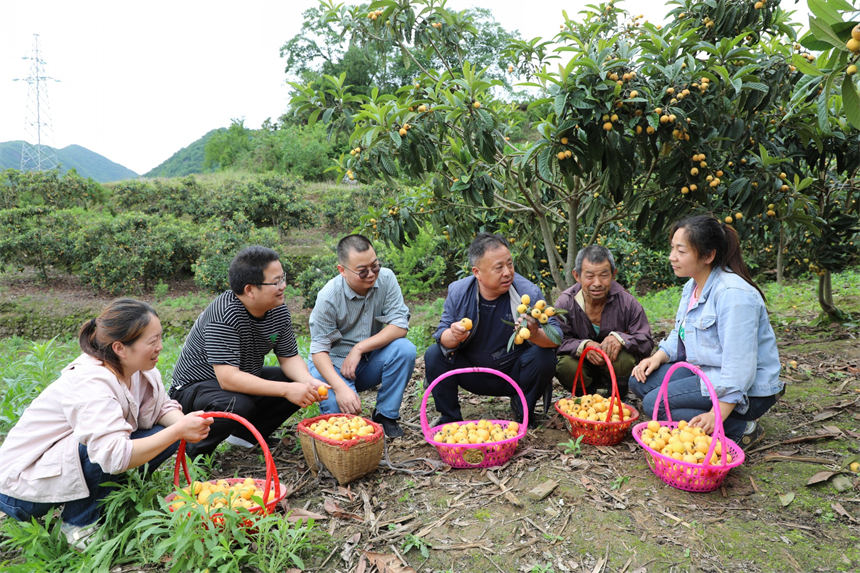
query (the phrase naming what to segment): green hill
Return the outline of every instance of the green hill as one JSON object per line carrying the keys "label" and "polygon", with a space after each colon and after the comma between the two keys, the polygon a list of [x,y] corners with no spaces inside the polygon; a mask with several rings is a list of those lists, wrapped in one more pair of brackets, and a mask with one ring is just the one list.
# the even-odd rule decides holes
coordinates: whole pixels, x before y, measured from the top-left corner
{"label": "green hill", "polygon": [[[53,149],[59,163],[61,174],[73,168],[83,177],[92,179],[99,182],[108,182],[135,178],[139,175],[131,170],[110,160],[103,156],[79,145],[71,145],[60,149]],[[21,150],[23,142],[19,140],[15,141],[0,142],[0,169],[19,169],[21,161]]]}
{"label": "green hill", "polygon": [[179,150],[168,159],[143,175],[147,177],[174,177],[215,171],[216,167],[212,166],[207,169],[204,165],[204,153],[206,144],[214,134],[226,128],[218,128],[210,131],[188,146]]}

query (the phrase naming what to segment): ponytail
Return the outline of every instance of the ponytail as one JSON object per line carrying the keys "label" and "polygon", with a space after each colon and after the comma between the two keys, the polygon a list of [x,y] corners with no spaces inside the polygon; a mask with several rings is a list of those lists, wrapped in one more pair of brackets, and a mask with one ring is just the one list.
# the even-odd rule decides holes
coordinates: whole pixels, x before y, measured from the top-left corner
{"label": "ponytail", "polygon": [[673,226],[670,237],[679,229],[684,228],[690,245],[695,249],[699,257],[704,257],[713,252],[715,256],[710,267],[715,268],[727,269],[739,276],[758,291],[763,300],[766,300],[763,292],[753,280],[751,274],[742,257],[738,233],[731,225],[720,222],[712,216],[699,215],[686,218],[680,221]]}
{"label": "ponytail", "polygon": [[[742,278],[759,292],[763,300],[766,300],[764,293],[754,281],[749,270],[742,257],[739,238],[737,231],[730,224],[720,223],[725,237],[725,243],[726,247],[724,255],[721,262],[718,262],[722,268],[727,268]],[[716,257],[713,264],[718,264]]]}

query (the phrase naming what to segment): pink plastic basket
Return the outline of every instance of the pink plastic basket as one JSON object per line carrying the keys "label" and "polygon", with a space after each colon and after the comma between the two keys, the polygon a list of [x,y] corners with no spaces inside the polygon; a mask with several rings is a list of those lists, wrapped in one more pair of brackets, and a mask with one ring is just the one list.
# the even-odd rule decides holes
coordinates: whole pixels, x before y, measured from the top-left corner
{"label": "pink plastic basket", "polygon": [[[582,372],[584,361],[588,352],[593,351],[602,355],[608,367],[612,385],[612,391],[610,399],[610,406],[607,412],[605,421],[586,420],[569,414],[563,411],[558,401],[554,405],[557,412],[563,416],[570,433],[574,438],[582,436],[582,443],[594,445],[614,445],[623,440],[631,426],[639,417],[639,412],[631,406],[624,404],[621,400],[614,369],[608,356],[602,349],[595,347],[586,347],[580,358],[576,375],[572,388],[574,396],[579,381],[584,395],[586,391]],[[619,417],[623,418],[623,407],[630,409],[630,416],[627,420],[611,421],[612,411],[616,409]]]}
{"label": "pink plastic basket", "polygon": [[[203,412],[200,417],[213,418],[227,418],[238,422],[245,426],[257,440],[262,450],[266,467],[266,480],[255,479],[255,483],[263,492],[263,506],[256,506],[249,509],[250,513],[269,513],[273,511],[277,503],[286,497],[287,489],[280,484],[277,471],[266,441],[254,426],[246,419],[236,414],[228,412]],[[182,471],[188,484],[192,483],[187,465],[186,454],[186,441],[182,440],[179,444],[174,471],[174,484],[178,489],[180,485],[180,470]],[[230,484],[242,482],[243,478],[229,478],[225,480]],[[167,495],[165,500],[169,503],[177,496],[176,492]],[[215,514],[211,517],[217,523],[221,514]],[[210,480],[214,482],[218,480]]]}
{"label": "pink plastic basket", "polygon": [[[722,418],[714,388],[705,374],[697,366],[684,362],[677,362],[671,366],[665,375],[655,403],[652,420],[657,420],[661,396],[663,398],[664,408],[668,421],[659,421],[660,425],[674,429],[679,425],[672,421],[668,403],[668,383],[674,371],[682,367],[687,368],[705,382],[714,406],[715,424],[710,447],[702,463],[688,463],[665,455],[649,447],[641,438],[642,432],[648,427],[646,422],[635,425],[632,432],[634,438],[646,451],[646,458],[651,469],[659,478],[669,485],[682,490],[694,492],[709,492],[718,488],[728,474],[731,468],[741,465],[746,457],[738,444],[725,437]],[[718,442],[721,443],[721,464],[712,466],[709,462]],[[733,460],[727,464],[726,454],[731,454]]]}
{"label": "pink plastic basket", "polygon": [[[442,460],[453,468],[483,468],[499,466],[507,462],[513,455],[520,439],[525,436],[528,424],[528,408],[525,396],[520,388],[512,378],[502,372],[490,368],[480,367],[472,367],[452,370],[442,374],[427,387],[424,393],[420,410],[420,420],[425,440],[436,448]],[[483,373],[492,374],[500,377],[513,386],[523,404],[523,420],[519,427],[519,431],[516,436],[502,441],[477,444],[448,444],[435,441],[432,436],[444,426],[429,427],[426,410],[428,399],[433,388],[440,382],[448,377],[467,373]],[[490,420],[490,422],[502,425],[508,424],[510,420]],[[469,421],[454,422],[460,425],[469,423]]]}

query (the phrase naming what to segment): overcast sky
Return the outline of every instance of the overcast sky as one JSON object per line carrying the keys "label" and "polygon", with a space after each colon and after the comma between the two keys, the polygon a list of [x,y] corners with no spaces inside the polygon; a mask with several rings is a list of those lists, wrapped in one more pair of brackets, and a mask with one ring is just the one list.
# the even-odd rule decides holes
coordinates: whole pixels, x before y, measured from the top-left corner
{"label": "overcast sky", "polygon": [[[46,63],[45,74],[58,81],[47,81],[49,132],[42,135],[43,143],[59,148],[76,143],[142,174],[154,167],[213,128],[228,126],[233,118],[244,119],[247,127],[257,128],[265,118],[276,118],[286,110],[288,93],[278,48],[300,31],[302,11],[317,4],[317,0],[150,0],[142,3],[111,0],[0,0],[0,141],[36,139],[25,118],[28,106],[26,82],[13,80],[28,77],[34,34],[39,34],[40,55]],[[562,8],[572,17],[589,1],[575,0],[449,0],[448,7],[456,10],[475,5],[491,9],[497,21],[508,30],[518,30],[524,38],[550,37],[558,31]],[[669,9],[663,1],[628,0],[618,3],[632,14],[643,14],[652,21],[660,21]],[[785,7],[802,11],[805,23],[806,1],[782,0]]]}

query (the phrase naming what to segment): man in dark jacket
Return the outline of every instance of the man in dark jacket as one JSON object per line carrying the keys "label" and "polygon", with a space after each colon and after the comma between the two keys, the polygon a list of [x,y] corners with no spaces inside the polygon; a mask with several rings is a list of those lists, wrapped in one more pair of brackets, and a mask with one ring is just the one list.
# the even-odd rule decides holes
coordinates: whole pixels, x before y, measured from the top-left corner
{"label": "man in dark jacket", "polygon": [[[507,242],[500,236],[481,232],[469,246],[469,258],[473,275],[450,284],[441,319],[434,336],[437,342],[424,353],[427,386],[448,370],[467,367],[488,367],[506,373],[520,386],[526,398],[530,425],[534,426],[534,408],[537,400],[551,384],[555,369],[555,350],[557,343],[550,338],[534,318],[520,314],[517,310],[523,295],[528,295],[532,304],[545,298],[538,287],[514,271],[513,261]],[[435,386],[432,392],[436,408],[440,415],[433,425],[462,420],[458,396],[459,386],[479,395],[511,396],[514,416],[522,420],[522,403],[511,385],[495,374],[469,373],[448,377]],[[508,350],[508,342],[513,331],[511,324],[520,321],[531,332],[526,340]],[[556,330],[556,340],[560,339],[556,317],[551,317],[543,327]],[[471,329],[460,323],[465,317],[471,321]]]}
{"label": "man in dark jacket", "polygon": [[[611,253],[604,246],[592,245],[579,250],[572,275],[578,283],[561,293],[555,307],[568,311],[562,320],[563,341],[557,350],[558,360],[556,376],[563,387],[571,391],[577,371],[579,359],[586,347],[593,346],[602,349],[610,357],[622,399],[627,392],[629,377],[633,367],[643,358],[650,355],[653,348],[653,341],[649,324],[642,305],[615,280],[617,270]],[[608,395],[611,391],[611,382],[608,369],[602,356],[595,352],[588,352],[583,365],[583,377],[587,391]]]}

